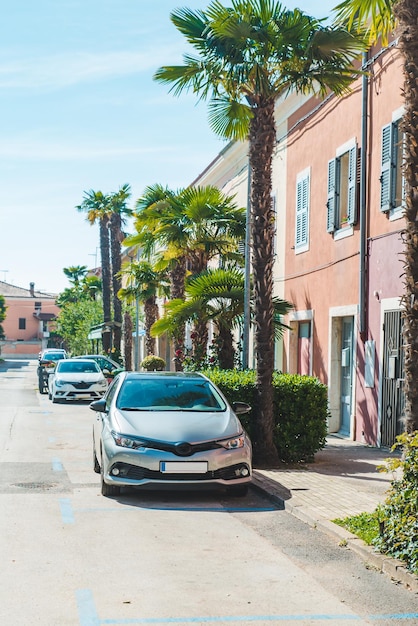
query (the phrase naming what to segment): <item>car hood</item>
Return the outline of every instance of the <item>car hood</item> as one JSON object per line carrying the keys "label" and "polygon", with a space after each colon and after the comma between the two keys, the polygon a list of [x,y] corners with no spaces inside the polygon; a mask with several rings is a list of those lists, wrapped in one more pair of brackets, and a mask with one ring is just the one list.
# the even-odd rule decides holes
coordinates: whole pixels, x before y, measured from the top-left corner
{"label": "car hood", "polygon": [[167,442],[174,442],[185,441],[189,443],[194,443],[211,440],[217,440],[236,436],[242,432],[242,426],[238,419],[232,411],[228,409],[222,412],[168,411],[123,411],[117,409],[113,412],[112,426],[118,433],[149,439]]}

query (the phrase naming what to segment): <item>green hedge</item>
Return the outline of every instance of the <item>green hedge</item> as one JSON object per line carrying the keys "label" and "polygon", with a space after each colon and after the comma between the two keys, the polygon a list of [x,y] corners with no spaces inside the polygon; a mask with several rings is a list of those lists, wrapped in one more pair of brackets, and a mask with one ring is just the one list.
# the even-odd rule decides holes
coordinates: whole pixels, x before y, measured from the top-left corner
{"label": "green hedge", "polygon": [[[313,377],[297,375],[281,374],[276,372],[273,377],[274,399],[274,418],[275,422],[274,435],[275,444],[281,461],[285,463],[292,463],[312,461],[316,452],[324,447],[327,433],[328,405],[326,386]],[[256,372],[252,370],[241,371],[209,369],[203,372],[219,387],[229,402],[240,401],[246,402],[251,405],[252,409],[250,413],[240,416],[241,422],[253,440],[255,431],[254,424],[257,412],[256,379]]]}
{"label": "green hedge", "polygon": [[405,562],[407,566],[414,574],[418,576],[418,430],[413,433],[398,436],[392,450],[402,449],[402,458],[388,459],[385,467],[379,468],[383,471],[394,472],[396,477],[392,481],[384,504],[378,506],[376,510],[380,524],[380,533],[373,543],[379,551]]}

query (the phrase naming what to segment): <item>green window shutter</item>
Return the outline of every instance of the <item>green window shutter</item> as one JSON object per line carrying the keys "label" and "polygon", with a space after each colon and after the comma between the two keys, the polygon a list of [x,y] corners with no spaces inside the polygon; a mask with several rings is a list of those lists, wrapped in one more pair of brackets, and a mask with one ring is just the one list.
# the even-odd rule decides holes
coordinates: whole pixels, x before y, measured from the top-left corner
{"label": "green window shutter", "polygon": [[327,197],[327,232],[331,233],[336,230],[335,222],[336,200],[336,159],[331,159],[328,164],[328,174]]}
{"label": "green window shutter", "polygon": [[381,170],[381,175],[380,179],[381,185],[380,210],[383,212],[389,211],[391,207],[391,195],[392,191],[391,188],[392,150],[392,125],[390,124],[382,128],[382,147]]}
{"label": "green window shutter", "polygon": [[357,216],[357,192],[357,146],[353,146],[349,151],[348,182],[348,223],[352,225],[356,222]]}
{"label": "green window shutter", "polygon": [[296,205],[296,217],[295,240],[295,248],[303,246],[308,243],[308,230],[309,208],[309,176],[307,176],[297,182]]}

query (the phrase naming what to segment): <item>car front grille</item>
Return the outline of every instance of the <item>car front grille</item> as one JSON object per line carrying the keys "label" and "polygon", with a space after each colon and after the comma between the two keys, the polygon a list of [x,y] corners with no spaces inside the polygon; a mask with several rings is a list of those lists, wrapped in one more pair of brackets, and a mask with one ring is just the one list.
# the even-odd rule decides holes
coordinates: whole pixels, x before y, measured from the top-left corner
{"label": "car front grille", "polygon": [[89,389],[92,385],[94,383],[90,383],[83,381],[79,382],[73,382],[71,383],[74,388],[77,389],[81,390],[85,390]]}
{"label": "car front grille", "polygon": [[245,467],[250,472],[248,465],[244,464],[239,464],[204,473],[187,473],[183,474],[179,473],[171,474],[164,472],[157,471],[134,465],[119,462],[110,467],[110,475],[113,469],[117,469],[119,473],[117,475],[121,477],[133,480],[146,480],[179,481],[203,481],[220,479],[223,480],[232,480],[242,477],[240,470]]}

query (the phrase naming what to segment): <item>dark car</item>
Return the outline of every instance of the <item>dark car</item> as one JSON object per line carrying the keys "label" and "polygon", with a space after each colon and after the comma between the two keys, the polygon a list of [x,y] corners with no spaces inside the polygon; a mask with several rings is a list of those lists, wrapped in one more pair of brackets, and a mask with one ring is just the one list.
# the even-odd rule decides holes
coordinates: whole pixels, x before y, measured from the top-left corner
{"label": "dark car", "polygon": [[186,372],[122,372],[116,377],[103,399],[92,402],[89,407],[95,411],[93,430],[93,451],[94,471],[101,474],[101,493],[106,496],[118,495],[122,486],[149,489],[186,487],[190,489],[222,488],[236,495],[245,495],[252,476],[252,448],[250,440],[237,415],[248,412],[250,408],[246,403],[236,402],[231,407],[218,388],[206,377],[198,373]]}

